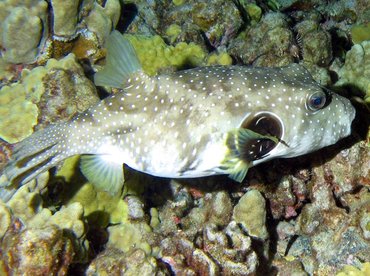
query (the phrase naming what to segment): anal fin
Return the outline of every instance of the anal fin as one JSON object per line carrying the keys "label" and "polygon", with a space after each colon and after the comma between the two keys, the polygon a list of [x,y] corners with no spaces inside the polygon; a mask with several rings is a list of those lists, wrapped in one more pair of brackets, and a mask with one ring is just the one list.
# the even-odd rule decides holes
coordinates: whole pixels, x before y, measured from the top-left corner
{"label": "anal fin", "polygon": [[124,177],[123,164],[117,163],[119,162],[110,161],[108,155],[82,155],[80,161],[80,167],[81,171],[91,184],[93,184],[97,189],[105,191],[109,193],[113,196],[121,194],[124,181]]}

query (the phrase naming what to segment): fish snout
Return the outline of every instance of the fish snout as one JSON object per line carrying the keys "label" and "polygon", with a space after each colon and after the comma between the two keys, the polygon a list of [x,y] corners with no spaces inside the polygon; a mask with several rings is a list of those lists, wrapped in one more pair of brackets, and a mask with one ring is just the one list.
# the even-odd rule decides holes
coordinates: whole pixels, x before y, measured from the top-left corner
{"label": "fish snout", "polygon": [[345,137],[350,136],[351,132],[352,123],[354,119],[356,114],[356,110],[352,104],[348,99],[336,94],[332,95],[332,100],[334,112],[333,117],[335,121],[337,128],[337,129],[333,131],[336,132],[338,136],[338,140]]}
{"label": "fish snout", "polygon": [[327,107],[322,110],[322,116],[327,118],[321,118],[321,121],[325,124],[322,126],[325,130],[322,135],[322,139],[323,143],[322,146],[326,146],[334,144],[341,139],[346,137],[351,134],[352,125],[352,121],[354,120],[356,112],[354,107],[348,99],[336,94],[332,94],[330,103]]}

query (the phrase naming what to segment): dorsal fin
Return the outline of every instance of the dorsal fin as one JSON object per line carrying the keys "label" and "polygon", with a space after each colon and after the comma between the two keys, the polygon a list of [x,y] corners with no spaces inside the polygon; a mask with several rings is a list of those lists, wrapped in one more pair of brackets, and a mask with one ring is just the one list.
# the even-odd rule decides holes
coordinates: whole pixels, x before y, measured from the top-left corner
{"label": "dorsal fin", "polygon": [[278,68],[282,73],[284,75],[288,76],[293,79],[311,83],[316,83],[309,71],[302,65],[300,64],[294,63],[292,63],[286,66]]}
{"label": "dorsal fin", "polygon": [[94,81],[97,86],[106,86],[118,88],[122,88],[123,84],[128,79],[135,73],[142,70],[142,68],[131,43],[119,32],[115,30],[109,36],[106,43],[107,53],[106,60],[106,64],[103,69],[96,73],[94,77]]}

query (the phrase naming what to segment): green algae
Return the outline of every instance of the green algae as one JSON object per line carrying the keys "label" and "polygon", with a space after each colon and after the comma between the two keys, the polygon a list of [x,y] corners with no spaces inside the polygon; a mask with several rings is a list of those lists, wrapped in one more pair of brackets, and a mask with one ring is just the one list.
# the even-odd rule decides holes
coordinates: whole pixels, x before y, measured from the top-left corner
{"label": "green algae", "polygon": [[370,23],[366,23],[368,24],[354,25],[351,28],[351,32],[352,40],[354,44],[359,44],[363,42],[363,41],[370,40]]}

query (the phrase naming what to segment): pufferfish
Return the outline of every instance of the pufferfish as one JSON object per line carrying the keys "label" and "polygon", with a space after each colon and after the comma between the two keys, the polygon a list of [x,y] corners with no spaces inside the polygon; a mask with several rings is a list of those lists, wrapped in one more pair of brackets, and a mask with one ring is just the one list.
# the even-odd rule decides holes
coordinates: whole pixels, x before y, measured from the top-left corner
{"label": "pufferfish", "polygon": [[350,133],[355,111],[349,100],[327,90],[314,81],[306,69],[297,64],[279,68],[255,68],[243,66],[213,66],[197,68],[151,77],[144,73],[130,42],[116,30],[107,39],[107,57],[105,67],[94,75],[95,85],[122,88],[121,92],[111,95],[68,122],[55,124],[36,132],[16,145],[12,158],[3,171],[0,180],[0,197],[6,202],[18,188],[72,155],[82,155],[80,163],[81,170],[88,180],[99,188],[114,194],[119,193],[124,182],[123,163],[136,170],[156,176],[171,178],[191,178],[222,174],[226,174],[236,181],[242,181],[250,167],[277,157],[293,157],[305,154],[335,143]]}

